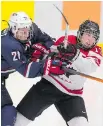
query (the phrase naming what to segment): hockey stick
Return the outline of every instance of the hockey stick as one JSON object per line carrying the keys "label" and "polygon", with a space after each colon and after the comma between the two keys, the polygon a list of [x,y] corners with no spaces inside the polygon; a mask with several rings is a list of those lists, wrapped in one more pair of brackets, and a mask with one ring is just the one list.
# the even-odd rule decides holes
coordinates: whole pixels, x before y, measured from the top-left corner
{"label": "hockey stick", "polygon": [[70,73],[74,75],[79,75],[86,78],[100,82],[102,82],[103,84],[103,79],[102,79],[88,75],[80,72],[78,72],[72,69],[70,69],[68,68],[64,66],[62,67],[64,71]]}
{"label": "hockey stick", "polygon": [[[75,75],[79,75],[86,78],[100,82],[102,82],[103,84],[103,79],[102,79],[88,75],[80,72],[75,71],[77,70],[70,69],[65,66],[62,66],[62,68],[65,72]],[[44,53],[48,55],[48,57],[53,57],[57,54],[54,52],[52,52],[48,54],[46,51]],[[54,65],[56,65],[55,62]],[[39,49],[39,51],[40,51],[40,50]]]}
{"label": "hockey stick", "polygon": [[[98,81],[98,82],[102,82],[103,84],[103,80],[99,78],[94,77],[80,72],[78,72],[72,69],[69,69],[65,67],[62,68],[66,71],[64,72],[68,72],[74,75],[79,75],[86,78]],[[68,42],[68,34],[69,24],[66,18],[59,8],[55,5],[53,4],[56,8],[62,15],[66,23],[65,37],[64,40],[64,46],[66,49]]]}
{"label": "hockey stick", "polygon": [[[100,82],[102,82],[103,84],[103,79],[102,79],[88,75],[80,72],[75,71],[77,70],[70,69],[64,66],[62,66],[62,68],[65,72],[70,73],[74,75],[79,75],[86,78]],[[53,57],[57,54],[54,52],[52,52],[48,54],[46,51],[44,53],[48,55],[48,57]],[[55,63],[54,65],[56,65]],[[40,49],[39,50],[40,52]]]}
{"label": "hockey stick", "polygon": [[62,15],[66,23],[65,36],[64,40],[64,44],[65,50],[68,44],[68,34],[69,28],[69,24],[66,18],[59,8],[55,5],[53,4],[56,8]]}

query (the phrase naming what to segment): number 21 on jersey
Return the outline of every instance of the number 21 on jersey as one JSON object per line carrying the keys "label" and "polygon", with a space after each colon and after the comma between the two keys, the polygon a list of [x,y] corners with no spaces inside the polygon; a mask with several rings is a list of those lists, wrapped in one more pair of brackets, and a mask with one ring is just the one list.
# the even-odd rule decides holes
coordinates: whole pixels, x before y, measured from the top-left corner
{"label": "number 21 on jersey", "polygon": [[20,59],[20,52],[18,51],[15,51],[11,52],[11,53],[13,57],[13,61],[16,61]]}

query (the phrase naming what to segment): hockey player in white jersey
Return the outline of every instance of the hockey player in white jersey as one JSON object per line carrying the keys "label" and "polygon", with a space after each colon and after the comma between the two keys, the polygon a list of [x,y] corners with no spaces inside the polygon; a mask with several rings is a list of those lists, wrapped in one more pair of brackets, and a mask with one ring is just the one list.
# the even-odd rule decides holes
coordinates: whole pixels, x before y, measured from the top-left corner
{"label": "hockey player in white jersey", "polygon": [[[31,88],[18,105],[17,108],[18,111],[17,118],[15,126],[26,126],[37,117],[47,108],[51,105],[54,104],[60,114],[61,114],[65,121],[67,125],[72,126],[88,126],[88,119],[83,98],[81,97],[83,92],[84,83],[86,79],[78,75],[73,75],[65,72],[62,68],[63,64],[66,63],[68,68],[71,68],[80,72],[85,72],[83,73],[89,74],[96,71],[96,69],[100,66],[102,57],[101,50],[101,48],[96,45],[99,39],[100,32],[98,24],[92,21],[88,20],[86,20],[81,24],[77,33],[77,36],[71,35],[68,36],[68,43],[67,48],[65,48],[63,43],[65,36],[60,37],[56,42],[54,46],[58,48],[59,54],[53,57],[53,61],[54,59],[58,59],[60,60],[56,63],[58,64],[51,65],[52,58],[47,60],[46,64],[45,65],[45,69],[44,74],[41,80],[35,85]],[[78,55],[78,48],[80,52],[79,53]]]}

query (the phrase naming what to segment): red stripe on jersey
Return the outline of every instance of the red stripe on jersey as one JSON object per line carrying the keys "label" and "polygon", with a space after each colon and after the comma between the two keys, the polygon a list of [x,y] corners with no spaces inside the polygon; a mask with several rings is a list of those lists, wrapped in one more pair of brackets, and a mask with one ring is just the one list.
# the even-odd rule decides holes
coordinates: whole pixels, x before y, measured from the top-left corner
{"label": "red stripe on jersey", "polygon": [[51,77],[61,86],[68,92],[74,94],[82,94],[83,92],[83,88],[78,90],[71,90],[66,87],[56,79],[51,75],[48,75]]}

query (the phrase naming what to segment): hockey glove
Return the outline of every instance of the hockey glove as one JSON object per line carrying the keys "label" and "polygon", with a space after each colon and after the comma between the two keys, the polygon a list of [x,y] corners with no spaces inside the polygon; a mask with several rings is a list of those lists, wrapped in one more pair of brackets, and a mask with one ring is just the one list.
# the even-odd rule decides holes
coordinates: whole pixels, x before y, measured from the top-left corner
{"label": "hockey glove", "polygon": [[32,51],[33,49],[31,57],[31,61],[38,61],[43,59],[45,55],[46,57],[48,53],[49,55],[49,50],[46,49],[42,44],[38,43],[36,45],[35,43],[32,47]]}
{"label": "hockey glove", "polygon": [[65,49],[64,47],[64,43],[60,44],[57,48],[60,53],[60,58],[61,56],[62,61],[72,61],[73,59],[78,57],[79,53],[78,51],[79,51],[74,44],[70,44],[66,46],[68,47]]}
{"label": "hockey glove", "polygon": [[66,63],[59,60],[57,60],[47,59],[44,66],[44,75],[54,74],[55,75],[60,75],[64,74],[64,70],[62,70],[62,66],[66,66],[67,64]]}

